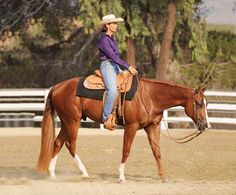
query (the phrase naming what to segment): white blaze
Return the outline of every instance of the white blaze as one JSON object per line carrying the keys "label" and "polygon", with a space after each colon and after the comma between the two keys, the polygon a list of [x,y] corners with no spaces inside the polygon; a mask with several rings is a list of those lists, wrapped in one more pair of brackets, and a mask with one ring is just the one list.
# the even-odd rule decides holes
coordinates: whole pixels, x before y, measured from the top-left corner
{"label": "white blaze", "polygon": [[208,116],[207,109],[206,110],[207,106],[206,102],[207,104],[207,102],[205,98],[204,99],[205,109],[206,119],[207,125],[209,129],[211,127]]}

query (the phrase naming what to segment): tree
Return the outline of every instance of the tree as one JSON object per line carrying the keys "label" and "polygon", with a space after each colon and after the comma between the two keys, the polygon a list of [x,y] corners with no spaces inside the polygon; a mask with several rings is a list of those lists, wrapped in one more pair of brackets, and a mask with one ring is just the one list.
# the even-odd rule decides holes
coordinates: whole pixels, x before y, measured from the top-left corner
{"label": "tree", "polygon": [[167,69],[168,64],[169,66],[170,61],[170,57],[171,45],[173,37],[175,27],[176,23],[176,0],[169,0],[168,3],[168,13],[167,20],[165,28],[162,42],[160,52],[157,69],[156,76],[159,80],[163,80],[166,79]]}
{"label": "tree", "polygon": [[[7,0],[0,4],[0,29],[2,33],[0,40],[0,87],[48,87],[62,80],[77,76],[86,76],[94,72],[99,66],[98,51],[96,47],[96,42],[99,31],[98,24],[102,16],[111,13],[124,18],[125,22],[119,25],[119,33],[114,34],[119,44],[122,58],[126,57],[129,64],[136,65],[140,75],[147,77],[162,77],[194,86],[204,82],[215,88],[225,86],[233,88],[235,82],[232,78],[235,72],[235,54],[231,51],[235,51],[234,42],[235,38],[228,35],[223,36],[213,33],[209,33],[204,25],[197,16],[197,9],[195,5],[202,0],[162,0],[158,1],[154,0],[114,0],[110,1],[104,0],[97,1],[93,0],[66,0],[62,1],[54,0],[39,1]],[[224,72],[224,79],[220,76]],[[12,74],[16,78],[12,80]]]}
{"label": "tree", "polygon": [[[133,13],[127,10],[128,16],[125,15],[125,10],[122,5],[122,1],[106,1],[82,0],[77,2],[74,0],[56,1],[58,0],[43,1],[43,6],[37,4],[41,1],[17,1],[13,0],[12,2],[7,0],[0,8],[0,13],[5,13],[6,20],[13,22],[10,27],[11,29],[4,34],[14,34],[10,37],[15,37],[16,33],[19,35],[20,44],[16,45],[15,42],[11,48],[5,40],[0,46],[3,50],[0,54],[0,63],[7,67],[4,79],[2,76],[3,83],[10,79],[8,72],[14,71],[16,75],[22,73],[18,69],[28,71],[25,66],[30,67],[31,71],[35,71],[35,75],[33,79],[35,83],[27,83],[27,86],[35,86],[46,87],[66,78],[79,75],[82,76],[87,75],[95,69],[94,64],[99,64],[97,56],[98,52],[96,48],[96,39],[99,32],[97,26],[102,16],[114,12],[117,16],[126,17],[127,21],[126,25],[120,25],[120,32],[117,37],[120,44],[121,53],[127,50],[126,40],[129,48],[131,39],[139,36],[139,32],[144,33],[143,28],[139,29],[139,24],[143,21],[140,18],[141,13],[138,6],[137,1],[135,6],[131,5],[132,9],[138,10]],[[130,48],[127,54],[130,64],[135,64],[135,52],[130,56]],[[12,13],[18,13],[20,18],[18,21],[10,17]],[[0,29],[5,29],[7,23],[3,23]],[[47,78],[40,79],[39,73]],[[12,42],[13,38],[7,38],[8,42]],[[3,11],[9,8],[7,13]],[[28,10],[29,5],[33,8]],[[133,58],[133,63],[129,60]],[[4,49],[9,47],[9,50]],[[12,67],[12,70],[8,69]],[[129,29],[126,28],[128,25]]]}
{"label": "tree", "polygon": [[147,27],[143,24],[142,11],[142,7],[146,4],[141,2],[143,1],[135,0],[122,0],[122,4],[124,8],[124,13],[125,25],[127,33],[126,38],[126,43],[127,47],[126,52],[126,59],[127,63],[131,65],[136,66],[136,50],[137,44],[135,45],[136,41],[143,38],[144,37],[149,36],[149,32]]}

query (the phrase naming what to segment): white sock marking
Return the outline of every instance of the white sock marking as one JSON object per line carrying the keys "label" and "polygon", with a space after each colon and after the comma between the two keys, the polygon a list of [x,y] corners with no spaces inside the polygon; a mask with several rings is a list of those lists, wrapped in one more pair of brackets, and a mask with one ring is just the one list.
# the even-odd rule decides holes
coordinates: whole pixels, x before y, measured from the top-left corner
{"label": "white sock marking", "polygon": [[55,156],[55,157],[51,159],[48,170],[49,170],[50,176],[52,177],[56,177],[55,172],[57,159],[58,155]]}
{"label": "white sock marking", "polygon": [[87,172],[85,167],[77,154],[76,154],[74,158],[74,160],[77,165],[81,171],[84,177],[89,177],[89,176]]}
{"label": "white sock marking", "polygon": [[119,174],[120,172],[119,177],[119,181],[120,181],[124,182],[125,180],[124,170],[125,168],[125,163],[121,163],[119,167]]}

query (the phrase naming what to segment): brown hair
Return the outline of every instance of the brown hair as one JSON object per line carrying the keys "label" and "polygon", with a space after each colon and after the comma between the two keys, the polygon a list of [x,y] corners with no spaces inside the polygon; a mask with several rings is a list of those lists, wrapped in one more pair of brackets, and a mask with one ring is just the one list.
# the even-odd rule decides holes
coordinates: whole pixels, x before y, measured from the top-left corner
{"label": "brown hair", "polygon": [[108,28],[107,29],[106,24],[104,24],[102,28],[101,32],[107,32]]}

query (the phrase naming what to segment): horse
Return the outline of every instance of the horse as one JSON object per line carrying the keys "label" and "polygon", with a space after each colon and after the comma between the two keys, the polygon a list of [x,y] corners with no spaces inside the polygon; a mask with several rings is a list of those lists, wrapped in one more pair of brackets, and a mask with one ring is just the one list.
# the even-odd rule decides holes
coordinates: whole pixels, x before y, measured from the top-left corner
{"label": "horse", "polygon": [[[125,164],[130,154],[132,143],[136,134],[137,130],[144,129],[147,135],[156,163],[158,174],[161,180],[165,181],[166,179],[161,160],[161,155],[159,143],[160,135],[160,122],[162,118],[164,110],[176,106],[182,106],[187,116],[189,116],[197,126],[199,132],[202,132],[210,127],[206,108],[207,102],[204,93],[207,87],[199,87],[195,89],[181,85],[171,83],[152,79],[139,78],[136,76],[138,80],[138,85],[137,90],[132,100],[124,102],[124,115],[125,123],[123,139],[123,147],[122,156],[119,168],[119,177],[118,181],[123,184],[126,180],[125,175]],[[36,169],[39,172],[49,172],[51,177],[55,177],[55,171],[58,154],[64,144],[68,150],[81,171],[84,177],[89,177],[85,167],[76,151],[76,141],[81,119],[89,118],[97,122],[102,123],[102,115],[103,101],[96,100],[83,97],[76,96],[76,89],[81,77],[78,77],[63,81],[51,87],[46,101],[45,108],[41,125],[41,146],[40,153]],[[61,122],[61,128],[56,138],[55,137],[54,117],[56,112]]]}

